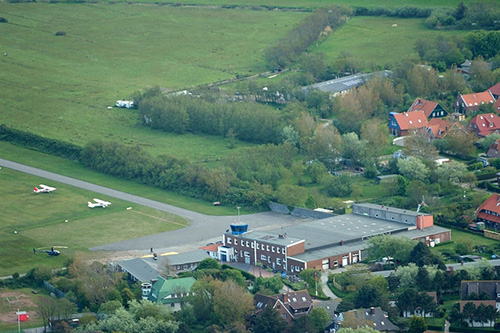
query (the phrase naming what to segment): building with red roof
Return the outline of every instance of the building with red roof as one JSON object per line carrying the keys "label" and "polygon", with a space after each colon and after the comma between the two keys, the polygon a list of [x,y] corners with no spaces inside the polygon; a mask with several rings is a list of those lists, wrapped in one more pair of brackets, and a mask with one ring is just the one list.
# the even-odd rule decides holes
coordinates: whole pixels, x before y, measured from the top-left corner
{"label": "building with red roof", "polygon": [[500,114],[500,98],[498,99],[497,99],[495,103],[493,105],[494,111],[495,109],[497,113]]}
{"label": "building with red roof", "polygon": [[428,140],[441,139],[446,134],[451,127],[452,123],[448,121],[438,118],[433,118],[428,122],[428,126],[426,128],[426,136],[430,139]]}
{"label": "building with red roof", "polygon": [[485,222],[487,225],[496,229],[500,222],[500,195],[496,193],[490,196],[482,205],[480,205],[476,212],[477,220],[480,221]]}
{"label": "building with red roof", "polygon": [[410,108],[409,108],[407,112],[422,111],[424,112],[428,119],[434,118],[438,118],[447,117],[448,113],[441,105],[435,102],[426,100],[425,99],[417,98]]}
{"label": "building with red roof", "polygon": [[500,138],[490,145],[490,146],[486,154],[487,157],[494,158],[499,158],[500,156]]}
{"label": "building with red roof", "polygon": [[209,256],[217,260],[220,260],[218,253],[218,249],[221,245],[222,247],[222,243],[217,243],[213,244],[208,244],[205,246],[199,248],[203,250],[209,255]]}
{"label": "building with red roof", "polygon": [[485,137],[490,134],[500,131],[500,117],[493,113],[487,113],[485,114],[480,114],[472,118],[467,125],[467,129],[474,132],[477,136],[481,137]]}
{"label": "building with red roof", "polygon": [[390,112],[390,120],[388,125],[390,130],[391,135],[400,136],[404,136],[415,133],[419,129],[427,127],[428,123],[427,115],[423,111],[419,110],[417,111],[400,113],[394,112]]}
{"label": "building with red roof", "polygon": [[455,111],[467,114],[472,111],[476,110],[482,105],[493,104],[496,100],[495,98],[489,90],[483,92],[470,94],[460,94],[455,104]]}
{"label": "building with red roof", "polygon": [[488,90],[497,100],[500,96],[500,82],[496,84],[488,89]]}

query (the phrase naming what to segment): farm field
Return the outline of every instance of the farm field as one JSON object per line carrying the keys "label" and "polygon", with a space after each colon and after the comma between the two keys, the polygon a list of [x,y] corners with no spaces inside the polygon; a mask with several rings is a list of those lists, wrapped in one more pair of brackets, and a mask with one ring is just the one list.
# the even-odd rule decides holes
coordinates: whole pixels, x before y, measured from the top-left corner
{"label": "farm field", "polygon": [[[0,102],[0,123],[20,129],[82,145],[95,138],[142,146],[154,154],[180,154],[178,147],[183,147],[182,157],[196,159],[211,159],[223,156],[228,152],[222,140],[205,136],[176,136],[150,130],[139,125],[136,111],[116,108],[106,109],[117,100],[129,98],[134,92],[147,87],[157,86],[169,90],[184,89],[242,75],[256,74],[265,70],[262,52],[265,47],[281,37],[307,14],[297,12],[240,10],[236,9],[175,7],[150,5],[108,4],[10,4],[0,3],[0,15],[9,21],[0,25],[0,33],[3,37],[0,51],[9,55],[0,57],[0,89],[4,97]],[[57,31],[64,31],[66,36],[55,36]]]}
{"label": "farm field", "polygon": [[[462,35],[466,32],[460,31],[437,31],[428,29],[424,23],[425,19],[412,18],[410,19],[403,19],[387,17],[354,17],[317,47],[310,48],[314,52],[323,52],[327,61],[332,62],[340,55],[343,50],[358,58],[367,70],[372,65],[383,66],[397,64],[402,59],[414,56],[418,56],[414,48],[415,42],[419,39],[433,39],[439,36],[453,36]],[[397,27],[392,27],[393,24],[397,24]]]}
{"label": "farm field", "polygon": [[[62,267],[65,261],[78,251],[88,251],[89,247],[177,229],[188,225],[188,221],[178,216],[101,195],[5,168],[0,169],[0,186],[3,190],[0,205],[0,237],[2,241],[0,248],[0,276],[16,273],[23,273],[39,265],[48,265],[52,267]],[[105,209],[89,209],[86,202],[97,196],[100,199],[112,201],[112,205]],[[58,188],[55,192],[49,193],[33,194],[33,186],[41,183]],[[52,246],[61,251],[61,256],[51,257],[44,253],[33,253],[32,248],[47,250]]]}

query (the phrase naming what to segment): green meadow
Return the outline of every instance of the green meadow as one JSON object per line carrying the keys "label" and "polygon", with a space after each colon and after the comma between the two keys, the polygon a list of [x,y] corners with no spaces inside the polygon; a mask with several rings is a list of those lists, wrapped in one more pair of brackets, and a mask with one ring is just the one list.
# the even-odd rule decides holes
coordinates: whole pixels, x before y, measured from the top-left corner
{"label": "green meadow", "polygon": [[[227,150],[222,140],[205,136],[178,136],[160,133],[141,126],[135,110],[109,108],[119,99],[127,99],[136,91],[149,87],[158,86],[167,90],[186,89],[242,75],[256,74],[265,70],[262,52],[265,47],[283,36],[292,26],[305,17],[306,13],[276,11],[230,10],[218,8],[194,8],[136,4],[4,4],[0,5],[0,16],[5,17],[9,23],[1,23],[0,91],[2,91],[0,122],[16,128],[82,145],[93,139],[111,140],[133,145],[140,145],[155,154],[178,154],[179,146],[186,158],[209,159],[224,156]],[[55,36],[57,31],[64,31],[66,36]]]}
{"label": "green meadow", "polygon": [[[357,57],[365,66],[376,65],[384,67],[387,65],[391,67],[403,59],[418,56],[414,48],[415,42],[419,39],[433,39],[439,36],[452,36],[463,35],[464,31],[437,31],[428,29],[424,24],[425,20],[417,18],[405,19],[386,17],[353,17],[346,24],[329,36],[329,38],[318,46],[310,49],[314,52],[323,52],[327,60],[332,62],[340,55],[342,51],[347,51],[352,55]],[[395,23],[398,27],[392,27]]]}
{"label": "green meadow", "polygon": [[[53,267],[61,267],[66,260],[77,251],[87,251],[90,247],[177,229],[188,225],[188,221],[178,216],[134,204],[30,175],[2,167],[0,171],[0,186],[3,190],[0,202],[0,238],[2,242],[0,249],[0,276],[16,272],[23,273],[31,268],[41,264],[49,265]],[[105,209],[89,209],[86,202],[96,197],[111,201],[112,205]],[[58,188],[55,192],[35,194],[32,187],[41,183]],[[60,257],[51,257],[44,253],[33,253],[32,248],[48,250],[52,245],[61,251]]]}

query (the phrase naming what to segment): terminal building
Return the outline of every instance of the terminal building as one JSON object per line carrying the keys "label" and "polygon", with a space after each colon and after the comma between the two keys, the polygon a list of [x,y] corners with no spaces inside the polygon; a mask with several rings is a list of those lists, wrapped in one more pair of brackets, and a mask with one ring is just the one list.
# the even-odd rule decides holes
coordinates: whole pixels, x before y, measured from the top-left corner
{"label": "terminal building", "polygon": [[232,261],[255,265],[261,264],[267,268],[288,273],[296,273],[308,268],[321,269],[332,269],[356,263],[366,258],[367,239],[376,235],[389,234],[423,241],[430,246],[443,242],[451,240],[451,230],[433,225],[433,215],[413,211],[372,204],[353,204],[351,214],[333,216],[264,232],[248,230],[248,225],[243,223],[234,223],[223,235],[223,244],[218,247],[218,256],[221,261]]}

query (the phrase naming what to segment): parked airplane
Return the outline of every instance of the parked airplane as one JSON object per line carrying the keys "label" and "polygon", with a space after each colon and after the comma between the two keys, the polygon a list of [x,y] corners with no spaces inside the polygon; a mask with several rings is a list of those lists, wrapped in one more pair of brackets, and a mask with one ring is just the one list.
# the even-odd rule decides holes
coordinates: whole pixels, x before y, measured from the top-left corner
{"label": "parked airplane", "polygon": [[37,193],[49,193],[55,191],[56,189],[55,187],[51,187],[46,185],[40,184],[39,187],[41,188],[34,187],[34,192]]}
{"label": "parked airplane", "polygon": [[110,205],[111,205],[111,203],[106,201],[101,200],[96,198],[94,198],[95,203],[89,201],[88,203],[88,207],[92,208],[99,207],[105,208]]}

